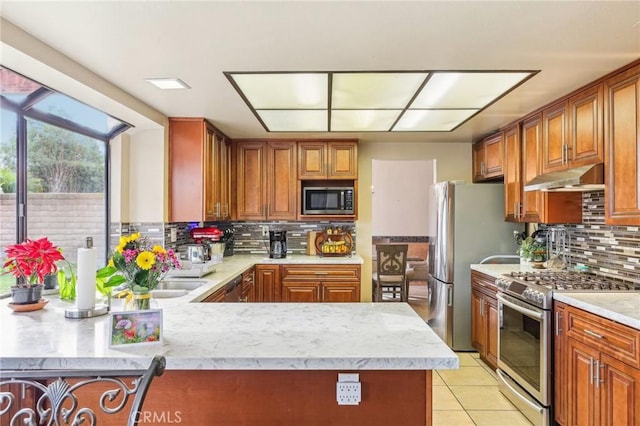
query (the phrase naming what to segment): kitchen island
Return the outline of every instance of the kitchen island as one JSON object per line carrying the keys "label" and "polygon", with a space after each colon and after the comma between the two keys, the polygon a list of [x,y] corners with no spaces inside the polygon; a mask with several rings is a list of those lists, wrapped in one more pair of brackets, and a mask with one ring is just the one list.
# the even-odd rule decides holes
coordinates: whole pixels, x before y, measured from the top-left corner
{"label": "kitchen island", "polygon": [[[0,340],[0,369],[144,369],[155,354],[165,355],[167,364],[165,374],[155,379],[145,402],[145,411],[180,414],[180,423],[191,425],[217,424],[224,425],[350,424],[354,425],[431,424],[431,370],[458,368],[458,358],[406,303],[330,303],[318,304],[296,303],[188,303],[199,296],[188,295],[177,299],[158,299],[158,306],[164,310],[164,340],[162,344],[137,347],[110,348],[107,341],[108,327],[107,317],[80,320],[66,319],[63,312],[69,305],[53,296],[43,310],[27,313],[14,313],[5,306],[0,306],[0,321],[3,330]],[[356,406],[339,406],[336,401],[337,374],[345,372],[358,372],[362,388],[362,401]]]}

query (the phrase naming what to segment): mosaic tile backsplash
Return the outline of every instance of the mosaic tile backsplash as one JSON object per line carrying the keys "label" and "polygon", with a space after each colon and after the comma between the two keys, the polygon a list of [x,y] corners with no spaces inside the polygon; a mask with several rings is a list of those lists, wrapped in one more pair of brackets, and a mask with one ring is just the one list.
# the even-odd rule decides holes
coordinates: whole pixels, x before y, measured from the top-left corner
{"label": "mosaic tile backsplash", "polygon": [[[265,225],[271,230],[287,230],[287,251],[291,254],[307,254],[307,231],[322,231],[328,227],[340,227],[351,232],[355,248],[356,235],[354,222],[350,221],[288,222],[279,221],[277,222],[235,222],[205,223],[204,226],[216,226],[222,230],[230,228],[235,229],[234,240],[234,254],[268,254],[269,237],[262,237],[262,229]],[[199,225],[198,223],[178,222],[176,223],[112,223],[110,233],[110,245],[111,249],[117,246],[120,236],[140,232],[155,243],[161,244],[166,248],[171,248],[177,251],[180,246],[194,242],[190,237],[190,230]],[[175,228],[176,242],[171,242],[171,232]]]}
{"label": "mosaic tile backsplash", "polygon": [[587,265],[591,273],[633,285],[636,289],[640,289],[640,228],[633,226],[613,226],[605,224],[604,201],[604,191],[583,192],[583,223],[576,225],[541,225],[540,229],[546,229],[558,236],[566,232],[566,239],[557,238],[556,244],[552,244],[552,249],[564,254],[564,260],[571,269],[577,265]]}

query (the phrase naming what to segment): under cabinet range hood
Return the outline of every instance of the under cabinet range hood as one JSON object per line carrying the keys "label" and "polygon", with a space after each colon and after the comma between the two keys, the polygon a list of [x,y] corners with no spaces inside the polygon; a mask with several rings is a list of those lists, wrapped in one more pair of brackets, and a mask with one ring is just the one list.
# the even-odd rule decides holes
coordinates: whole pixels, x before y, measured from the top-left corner
{"label": "under cabinet range hood", "polygon": [[543,190],[544,191],[591,191],[604,189],[604,167],[603,163],[598,163],[594,165],[583,166],[563,171],[544,174],[536,177],[523,187],[525,191]]}

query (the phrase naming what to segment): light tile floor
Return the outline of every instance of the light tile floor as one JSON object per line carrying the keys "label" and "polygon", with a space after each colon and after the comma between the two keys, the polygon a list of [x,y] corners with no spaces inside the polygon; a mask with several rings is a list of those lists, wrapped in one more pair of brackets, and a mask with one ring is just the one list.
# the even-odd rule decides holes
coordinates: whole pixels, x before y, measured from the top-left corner
{"label": "light tile floor", "polygon": [[[531,426],[530,422],[521,413],[499,390],[495,372],[480,359],[477,352],[458,352],[460,363],[460,368],[456,370],[448,370],[434,371],[433,378],[433,426]],[[426,284],[411,284],[409,294],[409,305],[423,318],[427,318],[428,308]]]}
{"label": "light tile floor", "polygon": [[467,425],[484,426],[531,426],[530,422],[499,391],[495,373],[482,361],[478,357],[478,353],[457,352],[460,362],[460,368],[456,370],[447,370],[435,371],[433,375],[433,426],[463,426]]}

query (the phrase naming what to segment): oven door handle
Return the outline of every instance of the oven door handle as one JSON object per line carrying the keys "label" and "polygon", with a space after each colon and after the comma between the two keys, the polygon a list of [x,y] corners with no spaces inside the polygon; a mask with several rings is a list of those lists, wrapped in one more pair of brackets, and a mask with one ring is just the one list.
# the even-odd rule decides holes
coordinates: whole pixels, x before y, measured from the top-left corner
{"label": "oven door handle", "polygon": [[518,312],[535,319],[542,320],[543,318],[543,313],[532,310],[514,303],[506,299],[498,292],[497,298],[501,303],[513,309]]}
{"label": "oven door handle", "polygon": [[515,395],[523,402],[527,405],[533,410],[538,413],[542,413],[543,411],[541,407],[535,404],[527,398],[522,395],[522,391],[518,391],[510,384],[508,379],[504,375],[500,369],[498,368],[495,373],[499,376],[500,381]]}

